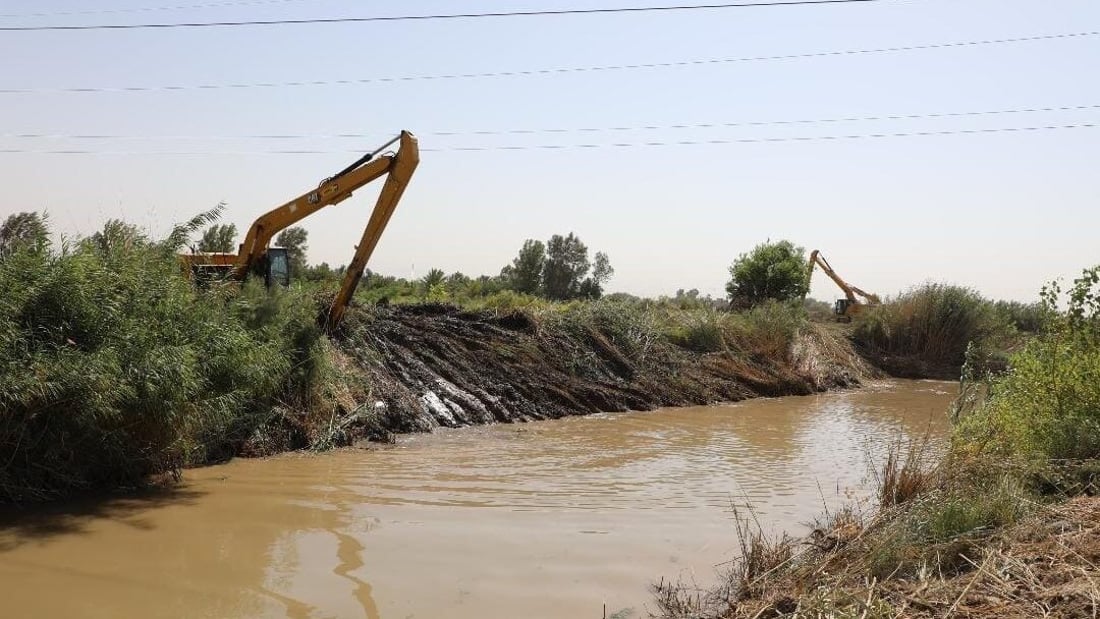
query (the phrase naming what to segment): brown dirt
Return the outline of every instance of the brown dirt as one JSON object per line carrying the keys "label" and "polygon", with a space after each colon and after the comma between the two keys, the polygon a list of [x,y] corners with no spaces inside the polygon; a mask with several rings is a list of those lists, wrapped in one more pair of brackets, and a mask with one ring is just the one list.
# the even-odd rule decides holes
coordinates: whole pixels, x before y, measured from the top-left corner
{"label": "brown dirt", "polygon": [[541,324],[525,313],[469,312],[447,305],[373,307],[354,316],[337,345],[337,366],[349,371],[357,395],[342,405],[341,423],[349,437],[364,436],[379,439],[390,433],[428,431],[434,427],[534,420],[609,411],[639,410],[737,400],[761,396],[799,395],[854,385],[879,374],[859,358],[844,338],[814,325],[798,338],[785,358],[728,352],[703,354],[687,351],[664,340],[651,342],[640,351],[623,350],[611,335],[592,325],[565,327]]}

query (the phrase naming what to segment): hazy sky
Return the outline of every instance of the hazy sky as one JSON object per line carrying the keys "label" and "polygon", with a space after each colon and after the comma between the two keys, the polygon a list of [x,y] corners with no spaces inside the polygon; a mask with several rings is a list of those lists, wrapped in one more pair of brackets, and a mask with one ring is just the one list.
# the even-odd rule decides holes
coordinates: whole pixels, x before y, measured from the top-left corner
{"label": "hazy sky", "polygon": [[[617,272],[608,289],[654,296],[692,287],[720,295],[731,259],[769,237],[821,249],[841,274],[865,289],[888,295],[928,279],[970,285],[993,297],[1030,300],[1045,281],[1100,262],[1100,128],[888,138],[542,150],[452,151],[453,147],[600,144],[785,138],[1081,125],[1100,122],[1100,108],[910,119],[495,135],[442,135],[438,133],[713,124],[956,113],[1100,105],[1100,36],[921,50],[534,75],[300,86],[73,93],[54,89],[342,80],[793,55],[1100,31],[1100,4],[1094,0],[884,0],[874,3],[653,13],[238,28],[72,32],[0,32],[0,89],[30,89],[30,93],[1,93],[0,166],[5,192],[0,218],[19,210],[46,209],[58,231],[72,235],[92,232],[107,218],[120,217],[157,232],[223,200],[229,204],[227,218],[243,231],[257,215],[305,191],[404,127],[420,136],[422,163],[369,266],[377,271],[405,276],[435,267],[472,274],[497,273],[526,239],[574,231],[594,250],[607,251]],[[0,26],[361,16],[675,4],[674,0],[436,1],[379,2],[268,0],[54,1],[0,1]],[[307,220],[312,261],[347,262],[373,204],[377,185]],[[256,139],[254,135],[324,136],[366,133],[366,138]],[[816,279],[813,296],[830,300],[839,292],[824,278]],[[125,140],[58,137],[90,134],[128,136]],[[323,154],[271,154],[272,150],[321,150]],[[93,154],[48,154],[57,150],[82,150]]]}

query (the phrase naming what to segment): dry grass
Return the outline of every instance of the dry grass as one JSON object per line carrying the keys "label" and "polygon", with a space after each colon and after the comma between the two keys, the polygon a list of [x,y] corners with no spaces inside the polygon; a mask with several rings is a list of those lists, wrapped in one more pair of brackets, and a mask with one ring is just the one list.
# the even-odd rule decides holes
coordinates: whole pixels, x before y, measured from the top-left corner
{"label": "dry grass", "polygon": [[934,487],[936,483],[936,471],[927,464],[929,452],[929,438],[925,437],[905,444],[895,444],[888,453],[886,460],[878,474],[879,503],[884,509],[906,503],[918,497]]}
{"label": "dry grass", "polygon": [[1100,617],[1100,497],[1079,497],[1053,507],[1042,508],[1020,523],[1001,529],[975,531],[934,546],[917,568],[874,577],[868,571],[874,555],[895,539],[893,528],[902,512],[888,509],[866,523],[851,509],[838,513],[813,532],[802,551],[788,539],[785,550],[776,553],[776,545],[751,535],[742,539],[741,546],[748,565],[732,569],[730,583],[719,591],[703,592],[663,583],[659,589],[665,603],[658,605],[660,610],[673,609],[680,614],[668,613],[658,616],[684,618],[759,619],[766,617],[875,619],[880,618],[1021,618],[1030,617],[1071,618]]}

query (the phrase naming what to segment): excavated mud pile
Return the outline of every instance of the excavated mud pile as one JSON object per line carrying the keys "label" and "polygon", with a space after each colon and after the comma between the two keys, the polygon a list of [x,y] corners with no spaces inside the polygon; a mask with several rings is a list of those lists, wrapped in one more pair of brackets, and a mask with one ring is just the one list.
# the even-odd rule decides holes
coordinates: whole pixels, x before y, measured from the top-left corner
{"label": "excavated mud pile", "polygon": [[524,313],[468,312],[445,304],[370,308],[358,314],[337,346],[342,365],[363,379],[369,390],[345,417],[344,425],[361,427],[355,434],[377,438],[379,434],[429,430],[435,427],[535,420],[608,411],[640,410],[769,396],[808,394],[830,388],[852,386],[875,374],[842,339],[810,326],[796,341],[786,358],[767,359],[734,352],[699,354],[678,347],[658,336],[637,335],[638,344],[627,349],[596,325],[539,321]]}

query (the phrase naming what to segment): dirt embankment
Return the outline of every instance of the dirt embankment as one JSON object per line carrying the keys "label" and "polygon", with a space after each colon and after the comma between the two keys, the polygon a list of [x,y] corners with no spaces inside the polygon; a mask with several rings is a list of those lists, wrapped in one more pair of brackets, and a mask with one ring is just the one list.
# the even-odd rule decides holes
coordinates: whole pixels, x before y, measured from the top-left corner
{"label": "dirt embankment", "polygon": [[427,431],[434,427],[534,420],[607,411],[647,410],[659,407],[741,400],[754,397],[808,394],[832,388],[848,387],[881,375],[860,359],[846,339],[827,329],[808,325],[787,344],[787,355],[769,357],[735,345],[722,352],[696,353],[677,346],[656,332],[616,332],[594,323],[538,320],[524,313],[471,312],[444,305],[377,307],[361,313],[337,343],[334,356],[347,386],[337,399],[342,410],[338,424],[348,441],[363,437],[378,439],[392,433]]}

